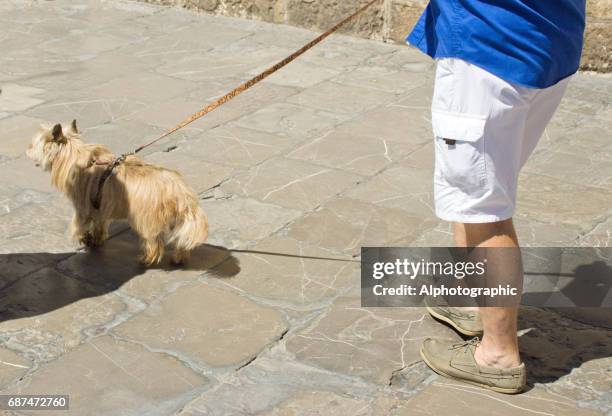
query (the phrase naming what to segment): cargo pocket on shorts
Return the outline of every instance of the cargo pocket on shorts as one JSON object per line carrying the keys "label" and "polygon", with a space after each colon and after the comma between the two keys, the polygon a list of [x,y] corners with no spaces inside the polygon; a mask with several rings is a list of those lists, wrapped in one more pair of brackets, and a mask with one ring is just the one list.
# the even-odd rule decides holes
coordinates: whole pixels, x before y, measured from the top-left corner
{"label": "cargo pocket on shorts", "polygon": [[480,118],[468,115],[442,112],[433,110],[432,115],[432,123],[435,139],[435,179],[439,184],[456,188],[468,194],[475,195],[481,194],[486,191],[487,181],[486,169],[484,152],[485,148],[484,131],[486,121],[485,117]]}

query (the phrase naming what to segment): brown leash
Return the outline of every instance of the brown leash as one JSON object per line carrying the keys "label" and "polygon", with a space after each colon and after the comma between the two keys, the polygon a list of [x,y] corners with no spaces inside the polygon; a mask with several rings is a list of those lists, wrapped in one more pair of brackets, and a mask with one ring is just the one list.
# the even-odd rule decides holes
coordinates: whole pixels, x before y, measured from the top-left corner
{"label": "brown leash", "polygon": [[118,166],[125,161],[128,156],[134,155],[202,117],[224,104],[269,76],[288,64],[313,47],[335,32],[341,27],[362,13],[372,5],[381,0],[373,0],[351,15],[344,19],[322,34],[290,55],[239,86],[181,122],[175,127],[165,132],[155,139],[141,146],[130,152],[122,154],[111,162],[100,178],[96,195],[92,200],[92,204],[96,210],[101,207],[102,190],[107,179]]}

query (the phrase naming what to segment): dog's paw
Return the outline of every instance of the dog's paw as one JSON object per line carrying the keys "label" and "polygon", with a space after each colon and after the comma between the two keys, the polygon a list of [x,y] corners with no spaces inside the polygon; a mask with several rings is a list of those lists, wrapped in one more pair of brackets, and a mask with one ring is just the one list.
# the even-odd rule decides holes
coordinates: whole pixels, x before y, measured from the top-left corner
{"label": "dog's paw", "polygon": [[143,254],[138,259],[138,263],[142,266],[147,268],[151,267],[156,264],[159,263],[159,260]]}
{"label": "dog's paw", "polygon": [[183,259],[179,259],[172,257],[170,260],[170,264],[175,267],[180,267],[184,265],[185,264],[185,260]]}
{"label": "dog's paw", "polygon": [[79,240],[79,243],[83,245],[88,248],[94,248],[98,245],[96,245],[96,240],[92,234],[88,232],[89,233],[84,234]]}
{"label": "dog's paw", "polygon": [[105,235],[101,235],[96,234],[92,235],[92,247],[100,248],[101,247],[104,245],[107,238],[107,236]]}
{"label": "dog's paw", "polygon": [[102,235],[98,235],[90,232],[88,232],[82,236],[78,239],[79,243],[88,248],[93,249],[102,247],[105,243],[106,237]]}
{"label": "dog's paw", "polygon": [[185,265],[189,259],[189,253],[184,251],[175,251],[172,256],[170,261],[173,266],[178,267]]}
{"label": "dog's paw", "polygon": [[79,243],[87,247],[90,247],[93,243],[93,236],[90,234],[92,233],[87,233],[85,234],[79,238]]}

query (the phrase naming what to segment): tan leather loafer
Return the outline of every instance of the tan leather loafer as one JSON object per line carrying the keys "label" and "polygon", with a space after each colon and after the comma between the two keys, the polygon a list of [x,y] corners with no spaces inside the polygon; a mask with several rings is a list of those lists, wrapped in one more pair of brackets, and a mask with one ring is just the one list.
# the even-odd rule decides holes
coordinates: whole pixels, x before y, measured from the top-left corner
{"label": "tan leather loafer", "polygon": [[420,353],[425,363],[438,374],[498,392],[509,394],[520,393],[526,385],[526,371],[524,363],[517,367],[505,369],[493,367],[480,366],[476,362],[474,356],[475,349],[479,342],[478,337],[464,343],[453,343],[452,341],[427,338],[423,343]]}

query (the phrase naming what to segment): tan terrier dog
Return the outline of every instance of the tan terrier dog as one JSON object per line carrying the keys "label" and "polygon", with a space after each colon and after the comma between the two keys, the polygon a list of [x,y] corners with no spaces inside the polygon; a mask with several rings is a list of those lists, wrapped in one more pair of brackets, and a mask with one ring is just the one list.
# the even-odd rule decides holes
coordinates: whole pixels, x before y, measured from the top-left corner
{"label": "tan terrier dog", "polygon": [[74,120],[66,131],[58,124],[51,128],[42,127],[25,153],[45,170],[51,172],[52,184],[65,194],[71,201],[75,211],[71,226],[72,237],[91,248],[101,246],[108,235],[108,226],[112,220],[125,219],[142,240],[144,252],[139,261],[148,266],[161,261],[166,243],[174,246],[173,263],[180,264],[187,260],[191,251],[208,237],[207,219],[199,206],[196,194],[184,181],[180,173],[146,163],[134,156],[130,156],[114,170],[103,186],[100,209],[94,208],[92,201],[98,191],[99,179],[115,156],[105,147],[98,144],[86,144],[82,140]]}

